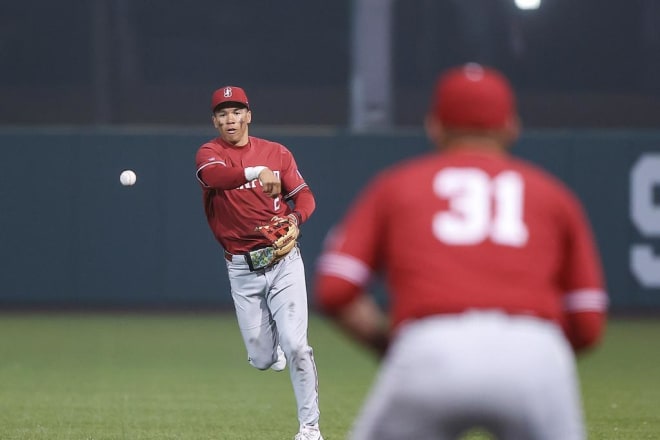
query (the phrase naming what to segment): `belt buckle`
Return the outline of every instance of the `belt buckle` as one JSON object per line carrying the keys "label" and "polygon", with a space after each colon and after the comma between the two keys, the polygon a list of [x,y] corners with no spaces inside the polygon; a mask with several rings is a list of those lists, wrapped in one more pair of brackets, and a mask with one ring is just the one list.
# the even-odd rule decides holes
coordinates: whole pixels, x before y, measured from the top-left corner
{"label": "belt buckle", "polygon": [[245,254],[246,260],[251,271],[263,269],[269,266],[273,263],[275,258],[274,251],[274,247],[266,247],[251,251]]}

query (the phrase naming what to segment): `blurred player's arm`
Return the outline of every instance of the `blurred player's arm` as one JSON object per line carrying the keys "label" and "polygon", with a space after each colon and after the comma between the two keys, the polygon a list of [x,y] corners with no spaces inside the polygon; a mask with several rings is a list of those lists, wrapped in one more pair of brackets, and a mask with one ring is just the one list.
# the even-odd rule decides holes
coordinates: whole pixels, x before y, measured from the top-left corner
{"label": "blurred player's arm", "polygon": [[600,259],[586,214],[576,198],[570,197],[569,202],[566,247],[566,257],[563,262],[562,284],[565,292],[563,304],[564,308],[564,332],[576,352],[584,351],[597,345],[600,341],[605,331],[608,301]]}
{"label": "blurred player's arm", "polygon": [[357,342],[371,349],[379,355],[383,355],[388,347],[390,328],[388,318],[367,290],[372,275],[381,265],[380,259],[384,254],[382,246],[387,239],[384,229],[385,221],[378,221],[388,217],[387,188],[377,181],[371,183],[353,203],[340,227],[330,233],[325,244],[325,249],[318,262],[315,290],[317,306],[328,316],[346,333]]}
{"label": "blurred player's arm", "polygon": [[598,344],[604,332],[606,319],[605,313],[598,311],[591,311],[586,310],[580,311],[567,312],[565,321],[564,330],[567,337],[575,351],[580,352],[593,347]]}
{"label": "blurred player's arm", "polygon": [[316,286],[317,303],[322,311],[348,336],[362,345],[372,350],[379,356],[384,356],[389,343],[388,321],[385,315],[370,295],[345,280],[332,276],[322,275],[318,278]]}

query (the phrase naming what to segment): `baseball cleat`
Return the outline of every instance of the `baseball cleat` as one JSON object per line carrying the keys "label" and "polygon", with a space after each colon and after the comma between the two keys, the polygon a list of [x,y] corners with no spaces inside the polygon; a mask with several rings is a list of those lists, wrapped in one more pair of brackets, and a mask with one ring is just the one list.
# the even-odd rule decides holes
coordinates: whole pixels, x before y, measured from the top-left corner
{"label": "baseball cleat", "polygon": [[316,425],[301,425],[299,433],[294,437],[294,440],[324,440],[320,432],[319,425],[315,424]]}
{"label": "baseball cleat", "polygon": [[279,345],[278,344],[277,349],[278,358],[277,360],[270,368],[275,371],[281,371],[285,369],[287,361],[283,351]]}

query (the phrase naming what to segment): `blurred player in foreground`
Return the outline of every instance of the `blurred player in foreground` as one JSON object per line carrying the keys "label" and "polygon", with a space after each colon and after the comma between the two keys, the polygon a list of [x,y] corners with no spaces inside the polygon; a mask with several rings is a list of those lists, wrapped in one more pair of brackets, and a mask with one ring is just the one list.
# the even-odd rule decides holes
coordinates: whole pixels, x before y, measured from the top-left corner
{"label": "blurred player in foreground", "polygon": [[[605,327],[607,298],[599,259],[587,218],[579,201],[567,187],[541,169],[510,156],[507,150],[520,134],[514,95],[506,78],[495,70],[472,64],[451,69],[439,78],[426,121],[427,136],[439,150],[391,167],[378,175],[360,194],[339,226],[330,235],[318,265],[315,284],[316,302],[349,336],[385,355],[379,374],[350,437],[356,440],[454,440],[472,428],[482,428],[502,439],[578,440],[585,435],[574,353],[596,345]],[[366,290],[371,276],[383,272],[388,287],[389,321]]]}
{"label": "blurred player in foreground", "polygon": [[[242,88],[229,86],[216,90],[212,96],[212,123],[219,133],[218,137],[202,145],[196,154],[197,176],[202,188],[205,211],[210,228],[223,248],[236,314],[251,365],[261,370],[271,369],[282,372],[288,359],[290,374],[297,403],[300,429],[294,440],[323,440],[319,428],[319,415],[316,367],[312,350],[307,340],[308,308],[304,266],[299,249],[295,244],[298,226],[308,219],[316,207],[314,196],[299,171],[292,153],[281,144],[250,136],[248,130],[252,115],[246,94]],[[274,219],[295,233],[290,244],[280,256],[270,240],[256,229]]]}

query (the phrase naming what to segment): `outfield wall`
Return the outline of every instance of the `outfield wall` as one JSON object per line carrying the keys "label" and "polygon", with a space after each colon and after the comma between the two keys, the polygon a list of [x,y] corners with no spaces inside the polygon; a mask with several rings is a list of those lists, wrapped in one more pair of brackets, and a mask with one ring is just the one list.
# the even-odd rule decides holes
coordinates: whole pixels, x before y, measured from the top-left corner
{"label": "outfield wall", "polygon": [[[231,305],[223,256],[205,223],[193,159],[198,145],[215,134],[208,129],[162,130],[0,128],[0,307],[30,306],[133,307],[219,307]],[[548,168],[576,191],[587,207],[602,254],[614,310],[660,309],[660,132],[616,132],[534,132],[526,134],[516,146],[515,154]],[[317,211],[304,227],[301,245],[310,277],[326,231],[336,221],[361,185],[381,167],[429,148],[421,132],[374,135],[350,135],[341,131],[327,130],[311,134],[255,129],[254,134],[282,142],[294,152],[301,170],[317,197]],[[121,169],[133,168],[139,177],[135,187],[123,188],[117,180]]]}

